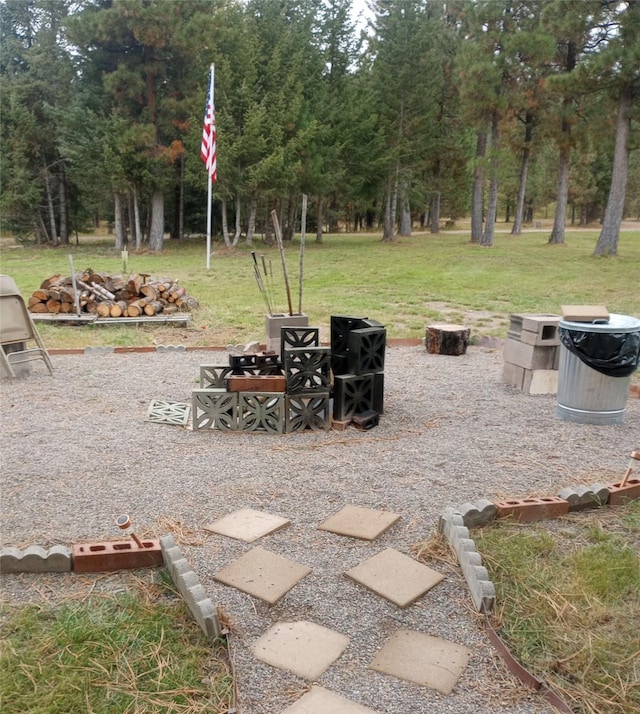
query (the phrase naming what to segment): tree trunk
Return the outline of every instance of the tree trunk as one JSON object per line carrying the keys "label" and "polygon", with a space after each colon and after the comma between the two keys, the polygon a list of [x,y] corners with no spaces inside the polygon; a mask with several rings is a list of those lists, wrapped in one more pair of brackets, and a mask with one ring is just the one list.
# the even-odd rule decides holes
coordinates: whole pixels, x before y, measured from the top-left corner
{"label": "tree trunk", "polygon": [[60,243],[63,245],[69,245],[68,212],[66,193],[66,182],[64,170],[64,166],[61,164],[59,179],[59,204],[60,226]]}
{"label": "tree trunk", "polygon": [[286,227],[285,236],[285,240],[292,241],[295,234],[295,229],[297,210],[295,194],[291,192],[288,205]]}
{"label": "tree trunk", "polygon": [[500,136],[498,118],[498,113],[494,111],[492,118],[491,137],[491,176],[485,228],[481,240],[481,245],[488,247],[493,247],[495,227],[497,216],[498,186],[499,155],[500,143]]}
{"label": "tree trunk", "polygon": [[229,235],[228,224],[227,208],[227,204],[226,199],[222,198],[221,201],[221,206],[222,228],[224,242],[227,248],[231,247],[231,243]]}
{"label": "tree trunk", "polygon": [[141,250],[142,242],[142,232],[140,220],[140,215],[138,197],[137,190],[134,185],[133,194],[134,220],[135,232],[135,247],[137,251]]}
{"label": "tree trunk", "polygon": [[180,156],[180,169],[179,190],[178,205],[177,209],[178,215],[178,240],[184,240],[184,193],[185,195],[184,186],[185,155],[183,150]]}
{"label": "tree trunk", "polygon": [[58,239],[54,204],[51,187],[51,180],[50,173],[46,164],[45,158],[43,155],[44,173],[44,180],[46,195],[49,224],[50,240],[54,246],[58,246]]}
{"label": "tree trunk", "polygon": [[234,248],[238,244],[241,234],[241,200],[239,195],[236,195],[235,202],[235,230],[232,244]]}
{"label": "tree trunk", "polygon": [[324,208],[324,202],[322,196],[318,196],[317,200],[316,223],[316,236],[315,243],[322,243],[323,223],[324,218],[323,214]]}
{"label": "tree trunk", "polygon": [[[559,158],[557,188],[556,207],[552,232],[548,242],[551,244],[564,244],[564,237],[568,194],[570,159],[570,154],[571,150],[568,142],[560,148]],[[566,131],[569,131],[568,124]]]}
{"label": "tree trunk", "polygon": [[152,251],[162,251],[164,240],[164,195],[161,189],[155,189],[152,196],[151,217],[151,223],[149,237],[149,249]]}
{"label": "tree trunk", "polygon": [[510,235],[521,235],[523,223],[525,199],[528,176],[528,171],[530,159],[530,149],[533,127],[533,115],[527,114],[525,118],[525,136],[524,145],[522,151],[521,166],[519,180],[518,193],[516,203],[514,222]]}
{"label": "tree trunk", "polygon": [[430,234],[439,234],[440,230],[440,222],[441,200],[441,193],[438,191],[432,194],[430,205],[429,216]]}
{"label": "tree trunk", "polygon": [[123,198],[121,192],[115,192],[114,197],[115,236],[115,249],[119,251],[123,250],[125,242],[124,233],[123,208]]}
{"label": "tree trunk", "polygon": [[480,131],[477,136],[476,150],[472,189],[471,206],[471,243],[480,243],[482,238],[483,218],[484,178],[484,160],[486,152],[487,137],[486,132]]}
{"label": "tree trunk", "polygon": [[411,236],[412,232],[412,226],[410,202],[406,177],[403,176],[402,180],[400,201],[401,205],[400,218],[399,235],[404,236]]}
{"label": "tree trunk", "polygon": [[399,167],[396,168],[393,178],[389,181],[387,193],[383,223],[383,242],[390,242],[394,241],[395,235],[395,224],[397,208],[398,192],[398,179]]}
{"label": "tree trunk", "polygon": [[620,227],[623,217],[627,183],[629,154],[628,141],[630,130],[631,119],[630,115],[633,102],[632,95],[629,87],[625,87],[620,91],[616,121],[616,132],[612,175],[610,189],[602,228],[594,252],[595,256],[605,255],[610,256],[617,255]]}
{"label": "tree trunk", "polygon": [[252,196],[250,202],[250,203],[246,241],[247,245],[252,245],[253,238],[255,230],[255,222],[257,210],[257,200],[255,196]]}

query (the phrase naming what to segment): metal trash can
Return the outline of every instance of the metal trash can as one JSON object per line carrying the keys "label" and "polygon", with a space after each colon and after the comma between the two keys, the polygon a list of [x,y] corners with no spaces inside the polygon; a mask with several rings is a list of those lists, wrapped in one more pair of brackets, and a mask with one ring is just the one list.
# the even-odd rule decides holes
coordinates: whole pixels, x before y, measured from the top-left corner
{"label": "metal trash can", "polygon": [[607,322],[586,323],[560,320],[559,325],[560,348],[557,399],[557,416],[563,420],[577,423],[606,425],[623,423],[632,377],[640,362],[640,319],[625,315],[611,314]]}

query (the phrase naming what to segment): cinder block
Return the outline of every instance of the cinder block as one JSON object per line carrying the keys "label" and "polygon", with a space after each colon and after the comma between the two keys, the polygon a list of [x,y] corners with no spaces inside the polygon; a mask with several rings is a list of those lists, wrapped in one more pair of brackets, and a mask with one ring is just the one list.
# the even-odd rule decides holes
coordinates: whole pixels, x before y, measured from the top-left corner
{"label": "cinder block", "polygon": [[214,639],[220,635],[221,628],[216,609],[213,603],[198,580],[197,576],[183,556],[172,535],[164,535],[160,540],[160,545],[168,572],[200,627],[209,638]]}
{"label": "cinder block", "polygon": [[530,370],[543,369],[552,369],[555,355],[555,348],[547,346],[539,346],[531,345],[512,339],[507,339],[505,342],[503,352],[504,361]]}
{"label": "cinder block", "polygon": [[519,339],[526,344],[537,345],[556,346],[560,344],[558,330],[558,326],[560,319],[560,315],[528,314],[523,314],[522,327],[522,332]]}
{"label": "cinder block", "polygon": [[72,548],[73,570],[77,572],[109,572],[122,569],[131,569],[157,566],[163,564],[163,558],[160,545],[158,540],[142,540],[143,545],[142,549],[133,541],[124,541],[81,544],[74,544]]}
{"label": "cinder block", "polygon": [[468,502],[459,507],[458,511],[462,515],[463,523],[467,528],[471,528],[484,525],[491,522],[496,518],[497,510],[496,505],[486,499],[482,499],[475,503]]}
{"label": "cinder block", "polygon": [[503,363],[503,382],[520,390],[522,390],[524,382],[525,369],[517,365],[506,362]]}
{"label": "cinder block", "polygon": [[541,498],[534,498],[516,499],[496,502],[497,514],[497,519],[511,517],[518,522],[531,522],[555,518],[568,512],[569,506],[567,501],[559,497],[545,497]]}
{"label": "cinder block", "polygon": [[557,394],[559,372],[551,368],[546,370],[524,370],[524,378],[522,390],[526,393],[531,395],[546,394]]}
{"label": "cinder block", "polygon": [[632,479],[628,479],[623,487],[620,483],[613,484],[608,487],[610,492],[609,505],[614,506],[623,505],[634,500],[640,499],[640,478],[636,478]]}
{"label": "cinder block", "polygon": [[591,486],[580,485],[573,487],[567,487],[562,489],[558,494],[559,497],[565,500],[569,503],[569,512],[580,511],[587,509],[598,508],[607,504],[609,499],[609,488],[600,484],[595,484]]}

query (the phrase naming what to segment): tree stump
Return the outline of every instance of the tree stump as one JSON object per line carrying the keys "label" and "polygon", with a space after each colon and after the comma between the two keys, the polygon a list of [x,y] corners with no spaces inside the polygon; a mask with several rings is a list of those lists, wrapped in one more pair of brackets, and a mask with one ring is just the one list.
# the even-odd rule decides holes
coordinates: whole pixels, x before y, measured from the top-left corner
{"label": "tree stump", "polygon": [[427,326],[425,344],[428,353],[433,354],[452,355],[457,356],[465,354],[469,343],[470,328],[456,324],[433,324]]}

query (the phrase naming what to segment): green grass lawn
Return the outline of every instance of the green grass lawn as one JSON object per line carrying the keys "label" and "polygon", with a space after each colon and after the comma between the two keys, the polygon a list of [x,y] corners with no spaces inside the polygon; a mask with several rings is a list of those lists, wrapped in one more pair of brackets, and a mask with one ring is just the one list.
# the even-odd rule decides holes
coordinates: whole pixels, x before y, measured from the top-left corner
{"label": "green grass lawn", "polygon": [[228,712],[233,702],[233,683],[224,641],[209,642],[198,626],[178,595],[166,586],[169,581],[163,570],[152,584],[140,582],[137,589],[112,595],[102,594],[65,602],[57,606],[2,604],[0,610],[2,637],[0,644],[0,708],[4,714],[68,714],[72,712],[90,712],[97,714],[171,713],[176,714],[222,714]]}
{"label": "green grass lawn", "polygon": [[626,506],[576,514],[559,520],[553,529],[545,524],[497,524],[474,532],[473,537],[496,587],[497,610],[494,623],[516,657],[535,674],[547,682],[569,702],[576,713],[585,714],[635,714],[640,708],[640,500]]}
{"label": "green grass lawn", "polygon": [[[326,339],[331,314],[366,316],[385,324],[390,338],[423,338],[427,322],[462,322],[472,328],[471,342],[480,335],[505,337],[511,312],[559,313],[562,304],[605,304],[611,312],[640,316],[640,230],[621,232],[618,258],[592,258],[597,231],[567,231],[566,244],[559,246],[547,245],[548,232],[532,232],[516,237],[497,232],[494,248],[483,248],[469,243],[468,233],[417,234],[390,244],[382,243],[378,234],[356,235],[337,234],[325,235],[322,244],[308,239],[305,246],[302,309],[309,317],[309,325],[324,327]],[[66,327],[43,325],[39,328],[47,347],[79,347],[98,344],[122,346],[162,344],[217,345],[265,340],[265,305],[255,282],[251,249],[274,270],[272,298],[278,312],[289,312],[279,250],[258,240],[250,247],[243,243],[231,251],[216,241],[207,272],[204,238],[180,242],[167,240],[162,254],[129,254],[128,272],[143,272],[177,279],[200,304],[187,327],[162,328],[155,326]],[[91,267],[95,272],[122,273],[122,261],[110,238],[80,238],[80,245],[59,248],[11,247],[5,239],[1,254],[1,271],[14,278],[26,299],[50,274],[70,275],[69,254],[73,256],[76,272]],[[297,313],[299,298],[299,239],[285,247],[293,310]]]}

